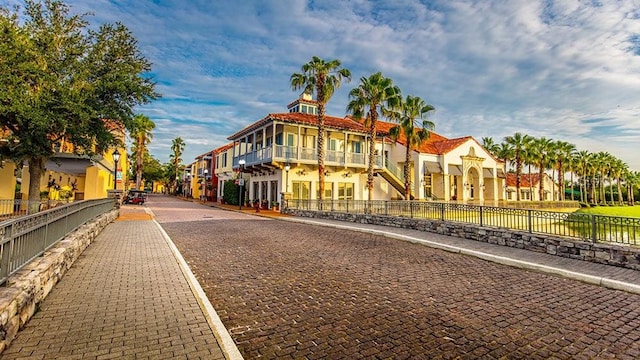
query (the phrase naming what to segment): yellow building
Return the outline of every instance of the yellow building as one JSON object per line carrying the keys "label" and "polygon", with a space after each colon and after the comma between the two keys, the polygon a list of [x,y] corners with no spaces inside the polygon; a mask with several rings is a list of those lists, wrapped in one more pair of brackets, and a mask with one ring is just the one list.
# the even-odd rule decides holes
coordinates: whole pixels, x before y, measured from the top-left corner
{"label": "yellow building", "polygon": [[[112,148],[101,154],[90,157],[85,155],[74,154],[73,145],[63,139],[54,145],[54,154],[46,163],[40,182],[40,198],[45,199],[67,201],[102,198],[107,197],[107,190],[115,189],[126,190],[125,174],[127,174],[128,166],[127,153],[125,147]],[[28,199],[29,179],[29,167],[27,162],[21,167],[10,161],[4,160],[0,169],[0,200]],[[113,126],[112,130],[118,137],[124,144],[124,128],[117,126]],[[119,154],[117,169],[114,159],[116,149]]]}

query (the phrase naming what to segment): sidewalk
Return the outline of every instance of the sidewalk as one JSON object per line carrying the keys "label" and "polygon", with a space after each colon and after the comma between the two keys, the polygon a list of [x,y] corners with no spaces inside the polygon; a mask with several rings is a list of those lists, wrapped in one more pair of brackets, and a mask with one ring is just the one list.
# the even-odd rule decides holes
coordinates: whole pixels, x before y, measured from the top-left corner
{"label": "sidewalk", "polygon": [[33,359],[68,358],[111,359],[122,358],[155,359],[240,359],[240,354],[184,261],[168,237],[144,207],[123,206],[119,220],[107,227],[85,251],[45,300],[39,310],[0,357],[4,359],[28,358]]}

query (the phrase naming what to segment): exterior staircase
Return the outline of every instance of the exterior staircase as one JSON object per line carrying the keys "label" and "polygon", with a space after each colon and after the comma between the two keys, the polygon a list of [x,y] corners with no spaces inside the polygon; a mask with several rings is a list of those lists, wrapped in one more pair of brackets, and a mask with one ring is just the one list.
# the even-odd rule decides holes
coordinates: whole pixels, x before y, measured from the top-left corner
{"label": "exterior staircase", "polygon": [[[405,190],[405,179],[403,169],[399,168],[390,162],[386,160],[384,167],[381,167],[376,170],[378,175],[385,179],[386,181],[402,195],[404,196]],[[410,195],[411,200],[415,199],[413,191]]]}

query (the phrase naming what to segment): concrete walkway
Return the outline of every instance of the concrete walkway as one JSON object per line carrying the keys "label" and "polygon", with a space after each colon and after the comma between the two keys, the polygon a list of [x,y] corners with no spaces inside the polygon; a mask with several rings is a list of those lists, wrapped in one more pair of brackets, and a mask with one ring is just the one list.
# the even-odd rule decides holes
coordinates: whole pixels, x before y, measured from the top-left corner
{"label": "concrete walkway", "polygon": [[234,359],[242,358],[188,267],[166,234],[144,207],[124,206],[118,221],[109,225],[86,250],[43,302],[40,309],[0,357],[4,359],[51,359],[55,358],[76,359]]}

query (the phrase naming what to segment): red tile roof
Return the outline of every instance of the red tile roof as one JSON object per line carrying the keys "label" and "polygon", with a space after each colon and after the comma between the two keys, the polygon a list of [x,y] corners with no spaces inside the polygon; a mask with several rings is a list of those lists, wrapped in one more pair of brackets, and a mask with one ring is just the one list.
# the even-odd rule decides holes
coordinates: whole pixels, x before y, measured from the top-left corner
{"label": "red tile roof", "polygon": [[[418,150],[421,153],[440,155],[448,153],[470,139],[474,139],[470,136],[463,137],[461,138],[449,139],[435,132],[430,132],[430,135],[428,139],[422,143]],[[381,121],[378,121],[376,125],[378,134],[387,136],[391,128],[397,126],[399,124]],[[397,142],[405,146],[406,146],[407,142],[404,134],[400,134]]]}
{"label": "red tile roof", "polygon": [[[530,174],[521,174],[520,181],[520,188],[529,187],[537,187],[539,182],[539,174],[535,173]],[[506,173],[506,182],[507,186],[512,187],[516,187],[516,173]]]}
{"label": "red tile roof", "polygon": [[224,145],[213,150],[214,154],[218,154],[223,152],[233,147],[234,144],[232,143],[227,143],[229,144]]}
{"label": "red tile roof", "polygon": [[[226,139],[232,140],[237,139],[240,137],[273,121],[295,124],[299,124],[317,126],[317,115],[302,113],[293,112],[289,113],[277,113],[268,115],[264,118],[250,125],[230,136]],[[325,125],[328,130],[333,129],[351,131],[355,132],[366,133],[366,131],[361,124],[349,118],[341,118],[325,115]]]}

